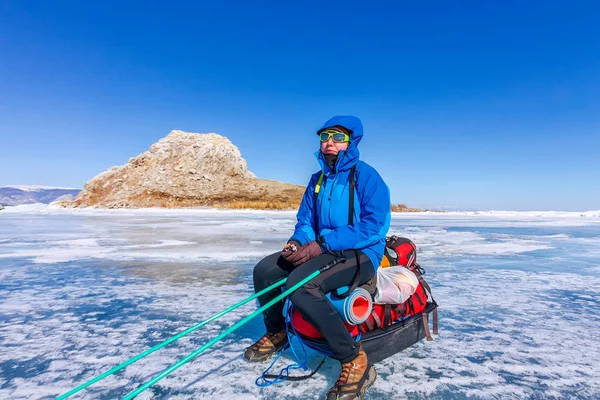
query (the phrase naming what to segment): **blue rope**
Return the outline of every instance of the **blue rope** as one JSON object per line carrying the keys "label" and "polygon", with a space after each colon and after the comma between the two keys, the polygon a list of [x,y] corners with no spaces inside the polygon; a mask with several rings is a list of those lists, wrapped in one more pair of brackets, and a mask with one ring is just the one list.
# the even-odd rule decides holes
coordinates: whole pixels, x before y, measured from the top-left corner
{"label": "blue rope", "polygon": [[[256,379],[255,384],[260,387],[267,387],[277,383],[285,382],[289,376],[289,370],[301,369],[305,371],[310,369],[306,366],[308,359],[308,355],[302,341],[293,327],[294,335],[290,333],[289,326],[292,324],[287,322],[291,320],[291,312],[293,308],[287,299],[285,304],[286,314],[286,334],[288,338],[288,344],[279,352],[277,356],[268,368],[264,371],[260,377]],[[267,374],[287,348],[290,348],[297,362],[289,365],[282,369],[281,370],[275,379],[271,380],[266,377]],[[302,362],[293,346],[293,337],[295,336],[299,340],[304,354],[304,359]]]}
{"label": "blue rope", "polygon": [[285,381],[289,375],[289,369],[298,369],[298,366],[292,364],[282,369],[276,378],[272,380],[269,379],[265,376],[270,370],[278,360],[283,353],[289,346],[289,344],[279,351],[276,357],[267,369],[256,379],[255,384],[260,387],[267,387],[272,385],[278,383]]}

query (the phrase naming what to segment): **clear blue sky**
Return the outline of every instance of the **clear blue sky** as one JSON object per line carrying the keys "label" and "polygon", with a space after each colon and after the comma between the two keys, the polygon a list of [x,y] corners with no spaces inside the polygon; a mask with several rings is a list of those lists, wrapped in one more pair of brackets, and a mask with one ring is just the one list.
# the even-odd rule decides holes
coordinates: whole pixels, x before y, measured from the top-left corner
{"label": "clear blue sky", "polygon": [[32,184],[79,187],[109,166],[124,164],[174,129],[224,134],[238,147],[257,177],[304,184],[318,166],[312,154],[319,147],[315,131],[330,115],[349,114],[361,117],[366,134],[360,146],[362,159],[378,169],[392,190],[392,202],[414,206],[468,209],[545,210],[600,210],[600,5],[592,1],[493,1],[355,2],[202,2],[40,1],[0,0],[0,184]]}

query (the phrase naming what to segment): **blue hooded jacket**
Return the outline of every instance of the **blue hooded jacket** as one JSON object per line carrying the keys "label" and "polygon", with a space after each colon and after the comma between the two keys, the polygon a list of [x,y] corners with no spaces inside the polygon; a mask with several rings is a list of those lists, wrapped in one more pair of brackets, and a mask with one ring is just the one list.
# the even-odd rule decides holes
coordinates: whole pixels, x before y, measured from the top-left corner
{"label": "blue hooded jacket", "polygon": [[[297,214],[297,223],[291,239],[303,245],[319,237],[327,249],[337,251],[354,249],[361,250],[370,258],[376,270],[383,257],[386,235],[390,226],[391,212],[391,205],[389,189],[377,171],[365,162],[359,160],[359,151],[357,147],[364,133],[361,120],[353,116],[336,116],[327,121],[321,129],[337,126],[341,126],[351,131],[350,142],[347,150],[339,152],[333,172],[328,165],[324,156],[320,150],[315,153],[324,176],[316,201],[314,199],[315,188],[322,171],[313,174],[305,192]],[[355,166],[354,223],[351,227],[348,223],[349,213],[350,169]],[[319,219],[315,226],[315,217]],[[319,232],[314,232],[318,225]]]}

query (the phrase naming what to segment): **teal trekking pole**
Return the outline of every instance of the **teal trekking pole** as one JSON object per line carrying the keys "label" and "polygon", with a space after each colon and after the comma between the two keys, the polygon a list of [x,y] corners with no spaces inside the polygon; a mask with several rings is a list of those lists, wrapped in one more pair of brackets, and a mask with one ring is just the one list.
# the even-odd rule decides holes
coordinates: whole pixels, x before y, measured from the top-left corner
{"label": "teal trekking pole", "polygon": [[120,400],[131,400],[148,388],[156,383],[199,355],[222,339],[242,326],[258,315],[272,306],[317,276],[333,267],[339,263],[347,260],[343,257],[339,257],[318,270],[314,272],[273,299],[263,306],[258,309],[250,315],[239,321],[228,329],[199,348],[178,362],[169,367],[141,386],[125,396]]}
{"label": "teal trekking pole", "polygon": [[272,290],[283,285],[287,281],[286,277],[263,290],[250,296],[243,300],[237,303],[199,323],[185,330],[165,341],[124,362],[113,368],[80,385],[66,393],[56,398],[56,400],[62,400],[67,398],[95,383],[115,373],[133,363],[172,343],[173,342],[189,334],[207,324],[221,317]]}

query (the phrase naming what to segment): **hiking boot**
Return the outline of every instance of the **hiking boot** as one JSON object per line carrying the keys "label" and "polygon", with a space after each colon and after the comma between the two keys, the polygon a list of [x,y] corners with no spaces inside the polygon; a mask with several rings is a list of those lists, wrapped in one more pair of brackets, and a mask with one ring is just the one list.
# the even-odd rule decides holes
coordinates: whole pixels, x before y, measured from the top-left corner
{"label": "hiking boot", "polygon": [[376,369],[369,363],[368,358],[361,346],[358,356],[349,362],[342,364],[342,369],[339,377],[335,385],[327,392],[327,400],[362,400],[366,389],[374,383],[377,377]]}
{"label": "hiking boot", "polygon": [[282,349],[287,344],[288,340],[286,331],[283,330],[277,333],[267,333],[260,339],[252,345],[247,348],[244,353],[244,357],[251,362],[259,362],[267,360],[272,355]]}

